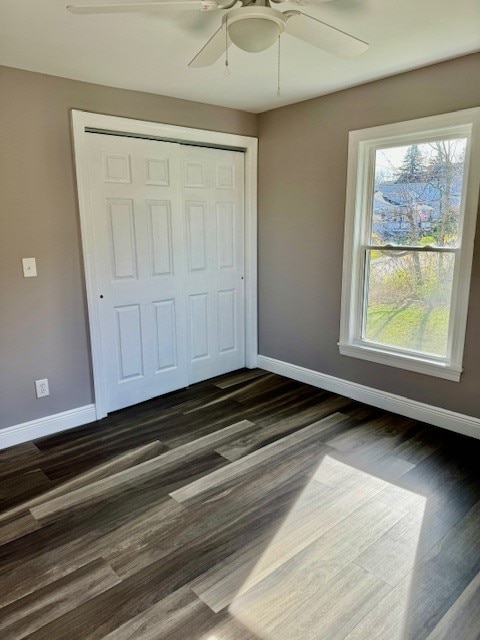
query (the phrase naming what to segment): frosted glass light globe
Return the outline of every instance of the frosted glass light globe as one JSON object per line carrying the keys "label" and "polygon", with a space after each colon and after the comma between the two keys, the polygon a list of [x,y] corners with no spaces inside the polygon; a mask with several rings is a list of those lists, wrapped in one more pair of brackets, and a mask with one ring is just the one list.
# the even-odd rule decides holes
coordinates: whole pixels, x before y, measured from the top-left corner
{"label": "frosted glass light globe", "polygon": [[286,19],[285,14],[277,10],[270,7],[259,7],[245,6],[241,8],[233,9],[223,16],[223,23],[228,30],[228,34],[232,42],[239,48],[249,52],[259,52],[265,50],[276,42],[281,34],[285,29]]}
{"label": "frosted glass light globe", "polygon": [[277,23],[265,18],[257,17],[237,21],[229,24],[228,28],[229,36],[234,44],[245,51],[250,52],[259,52],[267,49],[277,40],[280,34],[280,28]]}

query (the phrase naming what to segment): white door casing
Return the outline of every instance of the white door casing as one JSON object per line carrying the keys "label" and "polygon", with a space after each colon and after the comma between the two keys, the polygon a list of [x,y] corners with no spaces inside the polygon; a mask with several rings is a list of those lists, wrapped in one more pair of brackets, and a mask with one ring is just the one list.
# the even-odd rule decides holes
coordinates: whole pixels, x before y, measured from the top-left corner
{"label": "white door casing", "polygon": [[[256,283],[252,273],[256,250],[251,245],[253,224],[249,209],[255,191],[252,187],[252,152],[257,148],[247,139],[246,153],[173,144],[169,142],[85,133],[86,120],[108,119],[107,131],[112,131],[112,124],[121,125],[123,132],[128,132],[131,124],[149,129],[164,126],[74,111],[75,146],[95,384],[97,417],[105,416],[107,412],[243,366],[255,366],[256,345],[256,318],[250,315],[256,308],[251,295]],[[246,234],[243,225],[243,161],[248,152],[246,189]],[[181,130],[197,137],[223,135],[193,130]],[[90,215],[102,200],[101,215]],[[245,315],[244,294],[245,284],[247,309]],[[245,361],[245,335],[248,341]]]}

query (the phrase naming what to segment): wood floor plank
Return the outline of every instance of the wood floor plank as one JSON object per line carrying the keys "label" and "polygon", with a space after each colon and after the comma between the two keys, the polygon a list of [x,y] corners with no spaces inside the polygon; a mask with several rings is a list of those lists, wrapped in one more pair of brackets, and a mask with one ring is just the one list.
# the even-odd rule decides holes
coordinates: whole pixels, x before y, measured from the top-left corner
{"label": "wood floor plank", "polygon": [[[152,486],[148,484],[132,487],[103,503],[101,508],[83,509],[68,515],[41,529],[28,539],[28,545],[21,539],[0,548],[0,565],[3,571],[1,579],[0,607],[28,594],[34,589],[52,582],[93,560],[113,554],[131,545],[135,549],[134,558],[139,562],[138,547],[142,548],[142,542],[158,532],[166,534],[161,545],[167,550],[158,549],[159,541],[155,539],[153,549],[163,557],[182,542],[181,528],[184,521],[175,528],[177,521],[185,512],[179,505],[168,497],[168,492],[195,474],[199,476],[226,463],[218,454],[208,453],[188,465],[175,469]],[[145,567],[150,563],[152,554],[149,548],[150,557],[142,556]],[[170,536],[172,530],[178,539],[172,540]],[[213,530],[219,523],[211,523]]]}
{"label": "wood floor plank", "polygon": [[219,410],[225,402],[232,401],[241,403],[243,401],[248,400],[255,402],[259,399],[261,403],[272,401],[272,396],[277,396],[281,393],[296,387],[295,383],[285,378],[277,377],[272,374],[267,375],[256,379],[239,388],[225,389],[223,394],[195,408],[186,411],[185,414],[197,413],[200,411],[210,409],[216,406]]}
{"label": "wood floor plank", "polygon": [[221,444],[231,438],[237,437],[241,433],[255,429],[255,425],[248,420],[244,420],[167,452],[105,477],[36,505],[31,508],[31,512],[37,521],[41,521],[86,503],[92,504],[96,501],[106,496],[110,496],[122,490],[125,484],[144,481],[153,475],[167,472],[175,466],[184,464]]}
{"label": "wood floor plank", "polygon": [[[188,413],[184,415],[195,420],[197,430],[200,423],[207,418],[209,424],[215,421],[222,426],[222,422],[225,418],[225,411],[221,409],[228,403],[233,403],[235,415],[250,420],[262,428],[282,419],[315,403],[316,399],[320,398],[323,394],[312,394],[310,389],[300,388],[296,385],[285,385],[280,389],[276,388],[268,393],[264,393],[258,398],[247,404],[232,400],[222,400],[222,405],[216,404],[205,407],[198,407],[195,414]],[[190,431],[168,440],[168,444],[173,447],[178,446],[193,438],[194,434]]]}
{"label": "wood floor plank", "polygon": [[[296,504],[284,522],[269,550],[255,570],[255,582],[262,578],[262,566],[265,565],[265,575],[271,574],[272,566],[277,567],[307,548],[314,549],[314,555],[330,559],[335,566],[355,557],[359,550],[368,544],[365,540],[372,542],[400,519],[403,513],[389,507],[386,511],[383,504],[371,499],[378,490],[370,484],[362,486],[361,479],[359,485],[346,490],[336,488],[317,499],[315,506],[310,517],[297,519],[297,511]],[[309,483],[307,490],[313,485]],[[338,561],[333,562],[334,556]],[[361,532],[363,526],[365,531]],[[368,521],[368,526],[364,523]]]}
{"label": "wood floor plank", "polygon": [[[352,461],[356,459],[349,456],[340,455],[333,449],[318,468],[313,471],[312,478],[324,484],[334,487],[347,488],[353,483],[354,486],[362,485],[369,486],[371,485],[380,492],[391,486],[391,478],[385,479],[356,466]],[[402,467],[401,472],[408,468],[407,474],[411,468],[409,464],[406,468]]]}
{"label": "wood floor plank", "polygon": [[14,515],[10,518],[7,518],[0,523],[0,546],[6,544],[23,537],[35,531],[40,528],[38,521],[28,512],[21,512]]}
{"label": "wood floor plank", "polygon": [[[31,640],[47,639],[64,640],[90,640],[103,637],[132,618],[188,584],[192,580],[231,553],[245,535],[255,535],[255,527],[251,532],[251,521],[239,530],[234,523],[211,536],[197,539],[190,545],[181,547],[175,552],[158,562],[151,563],[143,570],[123,580],[117,585],[89,600],[30,635]],[[265,526],[269,526],[269,513],[258,514]]]}
{"label": "wood floor plank", "polygon": [[267,529],[261,533],[257,534],[253,540],[244,544],[234,553],[222,562],[218,563],[210,570],[201,575],[188,585],[199,599],[215,613],[219,613],[231,604],[246,582],[266,549],[272,537],[271,531]]}
{"label": "wood floor plank", "polygon": [[[406,640],[407,636],[406,626],[408,621],[411,583],[410,582],[410,575],[389,592],[367,612],[365,616],[359,620],[352,630],[346,635],[345,640]],[[454,636],[448,640],[453,640]]]}
{"label": "wood floor plank", "polygon": [[[240,551],[233,554],[191,583],[190,587],[214,612],[218,612],[233,601],[234,597],[242,587],[257,564],[263,560],[262,571],[258,570],[256,574],[259,581],[274,571],[281,564],[297,553],[297,549],[293,549],[284,541],[292,536],[291,518],[293,513],[295,522],[304,526],[312,521],[321,509],[327,503],[332,490],[315,482],[310,482],[304,489],[281,525],[272,537],[272,530],[267,530],[265,536],[258,535],[248,544],[242,545]],[[275,550],[274,554],[269,550],[272,546]]]}
{"label": "wood floor plank", "polygon": [[[352,502],[336,513],[331,509],[326,518],[325,512],[335,490],[324,487],[322,492],[313,486],[318,483],[312,482],[306,489],[285,520],[273,539],[263,553],[258,553],[258,549],[251,548],[244,554],[227,559],[191,584],[193,591],[217,613],[250,590],[261,592],[271,591],[271,597],[280,601],[287,596],[289,590],[298,588],[308,572],[308,567],[315,565],[315,590],[320,592],[328,582],[358,555],[361,551],[387,531],[403,517],[403,513],[389,507],[373,499],[363,503]],[[307,494],[314,507],[306,510],[302,503]]]}
{"label": "wood floor plank", "polygon": [[415,564],[423,523],[423,516],[424,508],[420,508],[417,513],[410,513],[406,515],[394,526],[379,539],[375,541],[356,558],[355,562],[373,575],[392,586],[396,586],[405,576],[413,571]]}
{"label": "wood floor plank", "polygon": [[[261,637],[254,633],[254,631],[243,625],[232,615],[226,615],[222,621],[217,621],[213,628],[206,633],[199,636],[194,634],[192,640],[211,640],[221,638],[219,639],[232,640],[262,640]],[[182,634],[171,640],[184,640],[185,636]],[[191,630],[192,625],[190,625]]]}
{"label": "wood floor plank", "polygon": [[281,590],[281,597],[275,597],[274,592],[268,592],[262,597],[258,591],[248,593],[234,601],[230,607],[230,612],[243,623],[254,630],[260,637],[273,638],[277,640],[317,640],[322,637],[331,640],[343,640],[352,628],[392,589],[367,572],[353,564],[349,564],[328,582],[323,590],[316,590],[315,577],[316,568],[314,564],[305,568],[303,580],[288,590]]}
{"label": "wood floor plank", "polygon": [[159,433],[162,420],[168,420],[171,416],[176,414],[176,410],[166,411],[164,415],[157,410],[144,415],[140,414],[134,418],[114,421],[107,426],[95,429],[86,429],[74,439],[57,438],[42,445],[43,456],[55,457],[63,453],[73,457],[85,450],[88,451],[97,448],[101,451],[112,451],[117,455],[141,446],[159,441]]}
{"label": "wood floor plank", "polygon": [[12,504],[28,498],[42,492],[49,490],[52,486],[52,482],[41,469],[33,469],[19,474],[13,478],[7,479],[0,482],[0,511],[2,511]]}
{"label": "wood floor plank", "polygon": [[32,442],[26,442],[8,448],[6,449],[0,450],[0,461],[2,464],[2,466],[9,461],[14,460],[18,462],[21,459],[26,458],[30,459],[39,457],[41,455],[39,450],[37,446]]}
{"label": "wood floor plank", "polygon": [[298,384],[287,378],[270,373],[263,377],[253,381],[239,389],[228,393],[238,401],[242,402],[249,401],[254,401],[266,399],[271,399],[271,395],[277,395],[286,389],[298,388]]}
{"label": "wood floor plank", "polygon": [[450,447],[445,444],[441,447],[434,451],[426,458],[419,463],[408,473],[404,476],[402,486],[413,491],[421,486],[423,495],[431,494],[434,492],[443,491],[442,487],[448,487],[448,485],[466,478],[476,473],[476,468],[478,463],[476,454],[479,450],[475,442],[468,446],[464,452],[458,455],[454,455]]}
{"label": "wood floor plank", "polygon": [[372,420],[380,415],[382,411],[372,406],[357,402],[354,402],[349,408],[345,409],[344,413],[350,417],[355,419],[359,421]]}
{"label": "wood floor plank", "polygon": [[244,403],[241,405],[245,407],[244,416],[248,417],[263,429],[268,427],[296,414],[301,411],[326,400],[332,396],[326,392],[312,393],[310,388],[302,389],[294,388],[285,391],[279,395],[273,395],[269,400],[257,401],[248,404]]}
{"label": "wood floor plank", "polygon": [[410,419],[399,416],[392,418],[391,414],[384,412],[374,419],[365,421],[357,427],[335,437],[325,442],[335,449],[344,453],[360,452],[370,447],[375,447],[379,452],[383,451],[385,453],[391,449],[393,444],[405,437],[406,429],[415,429],[416,423]]}
{"label": "wood floor plank", "polygon": [[391,486],[415,467],[415,464],[389,454],[390,448],[385,446],[385,442],[381,438],[378,446],[368,446],[364,448],[350,452],[333,451],[331,457],[352,468],[357,469],[386,480]]}
{"label": "wood floor plank", "polygon": [[[217,452],[228,460],[233,461],[238,460],[259,447],[269,444],[280,437],[288,434],[300,428],[329,415],[335,412],[342,411],[351,401],[347,399],[339,396],[330,398],[308,407],[297,411],[292,415],[277,421],[256,431],[216,448]],[[333,424],[331,428],[345,429],[345,423]]]}
{"label": "wood floor plank", "polygon": [[455,602],[437,624],[433,630],[428,636],[428,640],[450,640],[453,638],[460,638],[463,640],[478,640],[480,633],[480,574],[479,572]]}
{"label": "wood floor plank", "polygon": [[[253,473],[240,484],[224,492],[213,501],[202,504],[193,505],[186,510],[175,501],[171,501],[178,509],[169,517],[157,517],[156,523],[141,528],[138,538],[132,544],[108,556],[108,560],[120,576],[131,575],[171,553],[181,546],[222,531],[233,523],[259,534],[257,522],[266,522],[268,530],[275,532],[279,525],[277,519],[286,516],[310,480],[306,472],[317,467],[323,457],[323,453],[316,443],[310,443],[283,459],[274,459],[269,466],[257,473]],[[241,547],[247,544],[248,536],[242,540]]]}
{"label": "wood floor plank", "polygon": [[422,555],[427,552],[459,523],[478,502],[480,494],[480,478],[473,476],[450,483],[441,490],[427,498],[422,535],[419,545],[419,553]]}
{"label": "wood floor plank", "polygon": [[203,605],[186,586],[175,591],[170,595],[143,611],[109,633],[105,636],[103,640],[133,640],[137,639],[146,640],[159,640],[166,637],[170,637],[181,630],[185,622],[194,619],[197,630],[201,633],[208,630],[212,624],[211,616]]}
{"label": "wood floor plank", "polygon": [[180,589],[130,620],[104,637],[104,640],[175,640],[239,640],[256,640],[257,636],[254,635],[229,615],[216,616],[187,588]]}
{"label": "wood floor plank", "polygon": [[393,483],[391,483],[384,488],[377,496],[377,499],[389,505],[394,506],[406,512],[418,512],[418,508],[424,508],[425,496],[416,492]]}
{"label": "wood floor plank", "polygon": [[189,504],[207,498],[217,491],[226,489],[241,478],[248,474],[252,467],[257,467],[266,462],[318,436],[322,429],[326,429],[334,424],[345,420],[345,416],[339,413],[335,413],[296,432],[260,449],[229,465],[223,469],[213,473],[170,494],[174,499],[183,504]]}
{"label": "wood floor plank", "polygon": [[[22,511],[29,510],[36,506],[50,501],[61,496],[69,493],[79,488],[87,486],[94,482],[115,474],[122,470],[130,468],[142,462],[157,456],[167,448],[160,441],[156,441],[129,451],[72,479],[45,491],[41,495],[30,499],[24,502],[13,509],[9,509],[0,515],[0,522],[5,519],[9,518],[16,513]],[[51,486],[51,481],[42,473],[48,481],[48,485]]]}
{"label": "wood floor plank", "polygon": [[[45,458],[42,464],[42,468],[51,479],[60,482],[65,482],[110,462],[133,449],[159,441],[158,430],[147,430],[136,433],[130,428],[130,430],[113,438],[83,442],[79,446],[56,449],[52,449],[45,453]],[[162,449],[167,450],[166,444],[162,442]],[[70,464],[65,463],[70,459]]]}
{"label": "wood floor plank", "polygon": [[0,451],[0,481],[12,477],[16,477],[21,473],[34,469],[40,468],[40,462],[43,457],[41,451],[37,448],[33,442],[27,442]]}
{"label": "wood floor plank", "polygon": [[409,603],[407,634],[408,640],[424,640],[463,592],[480,570],[480,538],[478,534],[478,523],[480,516],[480,502],[478,502],[437,544],[415,567],[411,580],[411,595]]}
{"label": "wood floor plank", "polygon": [[443,431],[419,422],[411,433],[411,437],[401,441],[394,447],[391,453],[395,456],[417,464],[427,458],[433,453],[439,449],[444,441]]}
{"label": "wood floor plank", "polygon": [[478,501],[480,486],[478,478],[471,478],[453,483],[443,491],[423,496],[398,487],[390,487],[380,493],[376,498],[409,512],[404,523],[400,523],[382,540],[378,542],[378,546],[367,551],[363,558],[359,559],[360,564],[390,584],[396,584],[402,576],[410,574],[423,557],[459,522]]}
{"label": "wood floor plank", "polygon": [[264,370],[260,369],[251,369],[249,370],[240,372],[240,373],[232,375],[224,376],[220,380],[213,384],[220,389],[227,389],[238,384],[268,375]]}
{"label": "wood floor plank", "polygon": [[220,405],[215,405],[210,407],[200,406],[195,414],[179,414],[175,416],[165,424],[162,425],[162,442],[164,442],[171,448],[176,448],[217,431],[234,423],[247,419],[253,422],[257,422],[249,414],[245,412],[245,408],[235,400],[226,400]]}
{"label": "wood floor plank", "polygon": [[[73,520],[68,526],[62,522],[41,531],[39,537],[34,540],[30,537],[28,547],[12,544],[5,548],[8,554],[1,564],[3,570],[0,580],[0,615],[3,608],[39,589],[46,587],[86,565],[99,559],[127,541],[145,534],[154,518],[168,520],[173,509],[176,513],[180,507],[172,500],[167,500],[144,512],[143,517],[138,514],[129,519],[120,522],[111,514],[112,508],[102,510],[101,526],[94,518],[83,518],[80,522]],[[111,519],[112,524],[110,529],[109,524]]]}
{"label": "wood floor plank", "polygon": [[35,631],[81,604],[119,583],[120,579],[106,563],[100,560],[91,563],[9,605],[0,610],[0,635],[5,640],[19,640],[28,636]]}

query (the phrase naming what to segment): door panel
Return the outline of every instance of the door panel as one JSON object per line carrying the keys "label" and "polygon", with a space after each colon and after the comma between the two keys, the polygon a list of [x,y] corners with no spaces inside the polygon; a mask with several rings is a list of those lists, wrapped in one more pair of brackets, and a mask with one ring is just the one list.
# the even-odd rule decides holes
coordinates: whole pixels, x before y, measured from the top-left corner
{"label": "door panel", "polygon": [[142,332],[140,316],[140,305],[128,305],[130,306],[115,307],[118,352],[117,350],[117,355],[119,366],[119,381],[124,381],[130,378],[143,376],[142,339]]}
{"label": "door panel", "polygon": [[163,370],[171,369],[177,367],[177,361],[176,346],[177,342],[176,331],[176,317],[175,300],[171,299],[153,303],[155,315],[156,359],[156,365],[155,372],[157,373]]}
{"label": "door panel", "polygon": [[190,341],[189,381],[194,382],[239,368],[245,365],[244,280],[243,154],[231,151],[183,146],[181,150],[184,188],[183,193],[188,232],[189,268],[186,279],[186,288],[190,301],[195,296],[201,296],[205,300],[200,314],[198,299],[190,308],[196,315],[190,318],[189,326],[193,336]]}
{"label": "door panel", "polygon": [[185,206],[186,216],[187,240],[187,250],[188,268],[190,272],[199,271],[205,271],[207,266],[206,245],[206,202],[186,202]]}
{"label": "door panel", "polygon": [[235,310],[236,308],[235,300],[236,294],[235,290],[218,291],[218,320],[219,326],[218,330],[219,336],[219,352],[222,353],[235,350],[236,344]]}
{"label": "door panel", "polygon": [[131,183],[131,174],[130,155],[128,152],[123,154],[110,152],[105,152],[102,154],[103,160],[103,167],[104,183]]}
{"label": "door panel", "polygon": [[137,262],[134,225],[133,204],[132,200],[107,199],[107,203],[109,218],[110,243],[112,260],[112,275],[114,279],[125,278],[136,278],[137,270]]}
{"label": "door panel", "polygon": [[145,169],[146,175],[145,184],[149,185],[164,186],[169,186],[170,182],[169,163],[168,157],[161,157],[157,158],[145,158]]}
{"label": "door panel", "polygon": [[147,201],[146,205],[147,209],[148,233],[150,241],[151,271],[151,276],[158,276],[173,275],[173,257],[172,234],[171,205],[169,201],[158,201]]}
{"label": "door panel", "polygon": [[236,228],[235,219],[235,203],[224,202],[220,202],[216,204],[217,215],[216,218],[217,227],[216,231],[217,239],[217,263],[218,269],[231,269],[235,268],[235,255],[236,241],[235,232]]}
{"label": "door panel", "polygon": [[210,356],[208,335],[209,331],[208,322],[209,318],[208,307],[208,293],[198,293],[189,296],[189,308],[190,334],[191,350],[190,355],[192,361]]}
{"label": "door panel", "polygon": [[245,363],[243,269],[243,154],[223,150],[186,147],[174,143],[92,134],[88,138],[92,220],[95,239],[95,260],[103,363],[108,412],[225,372],[242,367]]}

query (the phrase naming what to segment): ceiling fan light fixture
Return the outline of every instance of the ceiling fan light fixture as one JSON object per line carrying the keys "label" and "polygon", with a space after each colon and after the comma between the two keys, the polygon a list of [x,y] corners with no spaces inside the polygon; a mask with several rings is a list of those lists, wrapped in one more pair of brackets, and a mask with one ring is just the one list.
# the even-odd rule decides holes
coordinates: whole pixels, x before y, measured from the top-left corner
{"label": "ceiling fan light fixture", "polygon": [[248,9],[244,8],[231,11],[228,15],[228,33],[231,40],[234,44],[243,50],[249,52],[259,52],[265,50],[274,44],[285,28],[285,19],[282,12],[269,8],[265,10],[265,7],[249,7]]}
{"label": "ceiling fan light fixture", "polygon": [[260,18],[250,18],[252,19],[239,21],[229,25],[229,34],[230,38],[234,44],[243,50],[249,52],[259,52],[267,49],[277,40],[280,33],[279,27],[276,23]]}

